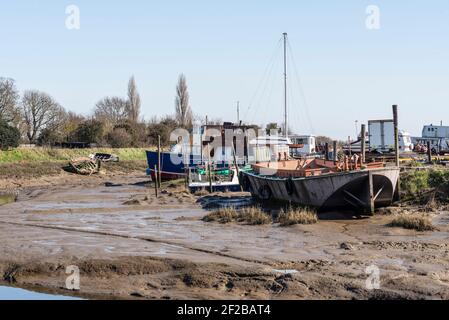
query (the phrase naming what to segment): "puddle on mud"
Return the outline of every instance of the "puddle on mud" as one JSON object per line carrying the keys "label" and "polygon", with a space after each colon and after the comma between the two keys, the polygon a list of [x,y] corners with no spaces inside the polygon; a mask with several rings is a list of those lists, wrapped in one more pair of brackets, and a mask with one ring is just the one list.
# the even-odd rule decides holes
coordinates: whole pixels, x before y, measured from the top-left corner
{"label": "puddle on mud", "polygon": [[13,194],[0,194],[0,206],[3,205],[15,202],[17,199],[17,195]]}
{"label": "puddle on mud", "polygon": [[272,270],[274,273],[289,274],[294,274],[299,272],[298,270],[292,269],[274,269]]}
{"label": "puddle on mud", "polygon": [[0,286],[0,300],[83,300],[78,298],[67,296],[57,295],[45,294],[26,290],[17,288]]}
{"label": "puddle on mud", "polygon": [[210,196],[205,196],[200,201],[202,206],[206,209],[214,209],[228,207],[233,207],[238,209],[242,207],[249,206],[254,204],[254,200],[250,196],[232,197]]}

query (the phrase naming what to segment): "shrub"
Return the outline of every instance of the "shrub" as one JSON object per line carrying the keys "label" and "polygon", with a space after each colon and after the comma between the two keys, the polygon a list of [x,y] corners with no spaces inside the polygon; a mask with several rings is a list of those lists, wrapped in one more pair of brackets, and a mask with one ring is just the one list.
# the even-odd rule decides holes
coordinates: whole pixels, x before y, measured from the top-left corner
{"label": "shrub", "polygon": [[436,229],[432,224],[432,222],[429,216],[414,214],[401,214],[393,219],[389,225],[391,227],[399,227],[407,229],[410,229],[418,231],[431,231]]}
{"label": "shrub", "polygon": [[130,146],[132,143],[132,138],[130,134],[123,128],[115,128],[112,132],[108,134],[108,138],[107,139],[109,144],[114,148],[124,148]]}
{"label": "shrub", "polygon": [[104,124],[98,120],[90,119],[92,120],[87,120],[81,123],[78,127],[75,132],[75,137],[78,141],[76,142],[93,143],[101,143],[103,139],[104,131]]}
{"label": "shrub", "polygon": [[61,142],[64,140],[62,136],[55,130],[49,128],[45,128],[47,129],[42,130],[37,140],[38,145],[43,146],[54,146],[56,143]]}
{"label": "shrub", "polygon": [[420,192],[424,191],[429,188],[429,170],[415,170],[413,171],[407,172],[401,175],[401,191],[406,198],[414,197],[420,193]]}
{"label": "shrub", "polygon": [[449,196],[449,170],[432,170],[429,175],[429,185],[433,188],[435,188],[439,193],[440,200],[448,200]]}
{"label": "shrub", "polygon": [[20,133],[18,129],[14,127],[11,126],[4,121],[0,120],[0,147],[3,151],[4,150],[11,148],[15,148],[19,146],[20,138]]}
{"label": "shrub", "polygon": [[161,136],[161,145],[165,146],[169,145],[170,141],[170,135],[178,126],[177,121],[170,117],[167,117],[159,121],[156,119],[151,120],[148,126],[148,133],[149,143],[153,145],[158,145],[158,136]]}
{"label": "shrub", "polygon": [[290,208],[286,211],[282,210],[279,215],[279,222],[281,226],[289,226],[297,224],[314,224],[318,222],[318,218],[316,212],[310,209],[306,208]]}

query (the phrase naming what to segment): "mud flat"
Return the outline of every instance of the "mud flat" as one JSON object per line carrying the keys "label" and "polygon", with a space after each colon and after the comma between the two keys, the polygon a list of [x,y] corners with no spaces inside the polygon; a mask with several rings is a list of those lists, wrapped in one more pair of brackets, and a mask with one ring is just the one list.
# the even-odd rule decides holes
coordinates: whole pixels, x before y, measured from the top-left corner
{"label": "mud flat", "polygon": [[[82,177],[65,175],[43,183],[21,184],[17,202],[0,206],[0,284],[53,294],[105,299],[278,299],[449,299],[449,212],[439,212],[432,217],[438,229],[432,232],[419,232],[386,226],[393,217],[384,215],[366,219],[321,220],[318,224],[283,228],[276,224],[261,226],[250,226],[234,223],[229,224],[207,223],[201,220],[211,205],[183,191],[183,186],[168,185],[157,200],[142,174]],[[80,271],[80,290],[73,292],[66,289],[66,266],[76,265]],[[366,268],[375,265],[379,270],[380,289],[368,290]],[[248,194],[239,194],[239,201],[250,201]]]}

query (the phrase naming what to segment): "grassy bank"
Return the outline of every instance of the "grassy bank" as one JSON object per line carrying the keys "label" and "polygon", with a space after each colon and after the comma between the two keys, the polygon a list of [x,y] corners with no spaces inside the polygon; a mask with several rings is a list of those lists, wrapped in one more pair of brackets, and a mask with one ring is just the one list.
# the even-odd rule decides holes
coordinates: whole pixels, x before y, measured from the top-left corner
{"label": "grassy bank", "polygon": [[434,169],[418,170],[401,173],[401,191],[403,200],[422,200],[427,201],[428,199],[429,192],[433,193],[432,197],[436,197],[436,199],[445,202],[449,201],[449,170],[446,168],[432,168]]}
{"label": "grassy bank", "polygon": [[21,163],[52,162],[61,162],[68,161],[73,158],[87,156],[94,153],[112,153],[118,155],[121,161],[142,161],[146,160],[145,149],[139,148],[125,148],[121,149],[103,148],[79,149],[67,149],[45,148],[21,149],[17,149],[6,151],[0,151],[0,164]]}
{"label": "grassy bank", "polygon": [[[8,163],[0,163],[0,180],[5,179],[23,179],[38,178],[46,176],[55,176],[64,172],[64,167],[66,166],[66,162],[60,161],[42,161],[40,162],[30,162]],[[146,161],[142,160],[133,160],[131,161],[121,161],[117,163],[104,163],[102,166],[102,171],[111,174],[119,174],[137,172],[144,174],[147,167]]]}

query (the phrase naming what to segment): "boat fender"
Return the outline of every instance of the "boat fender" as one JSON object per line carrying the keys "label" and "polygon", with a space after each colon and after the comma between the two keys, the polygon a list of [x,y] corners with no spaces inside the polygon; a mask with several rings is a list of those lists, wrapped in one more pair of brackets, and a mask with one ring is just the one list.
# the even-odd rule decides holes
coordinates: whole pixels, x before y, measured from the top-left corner
{"label": "boat fender", "polygon": [[269,186],[268,185],[264,185],[259,188],[259,193],[262,200],[270,200],[272,196],[272,192]]}
{"label": "boat fender", "polygon": [[286,188],[288,195],[293,195],[296,191],[294,183],[292,177],[289,177],[286,181]]}

